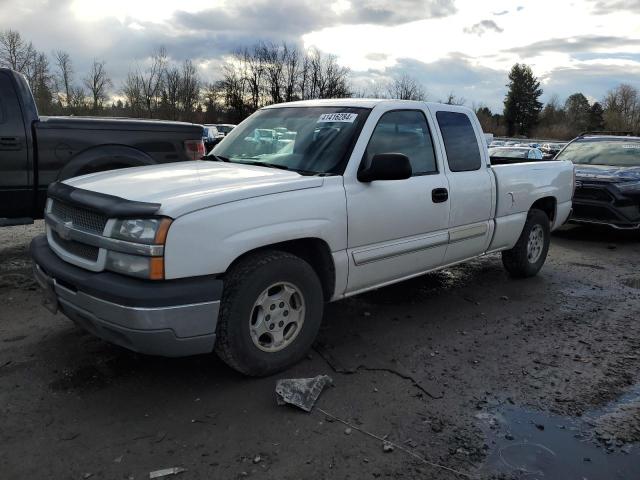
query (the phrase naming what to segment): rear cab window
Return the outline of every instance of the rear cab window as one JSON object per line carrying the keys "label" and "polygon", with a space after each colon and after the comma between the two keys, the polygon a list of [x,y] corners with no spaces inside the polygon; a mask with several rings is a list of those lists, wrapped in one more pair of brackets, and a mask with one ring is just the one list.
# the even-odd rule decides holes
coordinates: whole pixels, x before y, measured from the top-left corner
{"label": "rear cab window", "polygon": [[477,136],[469,118],[466,114],[458,112],[438,111],[436,114],[437,121],[443,138],[448,165],[451,172],[462,172],[479,170],[482,166],[480,149]]}

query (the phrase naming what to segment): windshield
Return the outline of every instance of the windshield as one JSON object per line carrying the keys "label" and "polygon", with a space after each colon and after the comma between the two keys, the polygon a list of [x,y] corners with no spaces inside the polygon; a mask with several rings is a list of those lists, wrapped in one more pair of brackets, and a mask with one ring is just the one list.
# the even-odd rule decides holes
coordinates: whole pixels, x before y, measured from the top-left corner
{"label": "windshield", "polygon": [[640,138],[631,138],[627,139],[622,138],[618,139],[580,139],[573,142],[566,147],[557,157],[558,160],[569,160],[576,164],[588,164],[627,167],[640,166]]}
{"label": "windshield", "polygon": [[495,149],[491,149],[490,153],[490,157],[516,158],[526,158],[529,150],[523,149],[496,148]]}
{"label": "windshield", "polygon": [[259,110],[240,125],[232,130],[212,151],[208,156],[223,160],[238,163],[245,163],[270,167],[288,169],[308,174],[342,174],[352,146],[369,112],[368,109],[348,107],[285,107]]}

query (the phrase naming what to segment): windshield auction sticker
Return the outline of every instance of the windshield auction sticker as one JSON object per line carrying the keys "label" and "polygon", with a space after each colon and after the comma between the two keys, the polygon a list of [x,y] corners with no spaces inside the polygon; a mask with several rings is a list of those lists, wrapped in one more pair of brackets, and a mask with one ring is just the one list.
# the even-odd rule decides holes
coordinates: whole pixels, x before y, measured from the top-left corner
{"label": "windshield auction sticker", "polygon": [[327,113],[321,115],[317,122],[317,123],[336,122],[349,123],[353,123],[357,117],[357,113]]}
{"label": "windshield auction sticker", "polygon": [[624,144],[622,147],[622,148],[627,149],[640,149],[640,144]]}

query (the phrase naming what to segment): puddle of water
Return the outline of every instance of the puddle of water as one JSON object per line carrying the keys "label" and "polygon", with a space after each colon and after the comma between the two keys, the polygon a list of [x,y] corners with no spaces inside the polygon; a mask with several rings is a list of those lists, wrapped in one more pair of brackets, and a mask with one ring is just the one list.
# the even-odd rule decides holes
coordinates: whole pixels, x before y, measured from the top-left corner
{"label": "puddle of water", "polygon": [[477,415],[486,436],[490,451],[481,469],[482,474],[505,474],[525,479],[564,480],[627,480],[640,478],[640,443],[624,443],[613,438],[606,443],[597,440],[596,426],[601,419],[640,402],[640,385],[605,407],[589,412],[581,419],[523,409],[513,405],[502,406],[491,412],[484,412]]}

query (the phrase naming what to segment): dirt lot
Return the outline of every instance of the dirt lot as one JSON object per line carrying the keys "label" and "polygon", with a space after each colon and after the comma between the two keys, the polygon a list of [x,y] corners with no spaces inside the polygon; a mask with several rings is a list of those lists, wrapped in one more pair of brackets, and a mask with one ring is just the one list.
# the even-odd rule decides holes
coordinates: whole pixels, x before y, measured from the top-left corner
{"label": "dirt lot", "polygon": [[[506,276],[497,255],[328,306],[319,342],[306,360],[281,375],[257,380],[242,378],[211,355],[175,360],[136,355],[87,335],[62,316],[53,316],[40,306],[40,293],[30,278],[28,242],[43,226],[0,228],[0,477],[8,479],[106,479],[149,478],[149,472],[168,467],[185,467],[178,479],[277,478],[409,478],[450,479],[463,478],[640,479],[640,389],[637,385],[640,360],[640,236],[569,226],[555,234],[547,263],[537,278],[515,281]],[[312,376],[329,373],[336,384],[321,395],[317,407],[349,423],[351,428],[316,409],[312,414],[276,405],[274,391],[276,378]],[[360,432],[364,430],[395,443],[392,451],[384,451],[382,442]]]}

